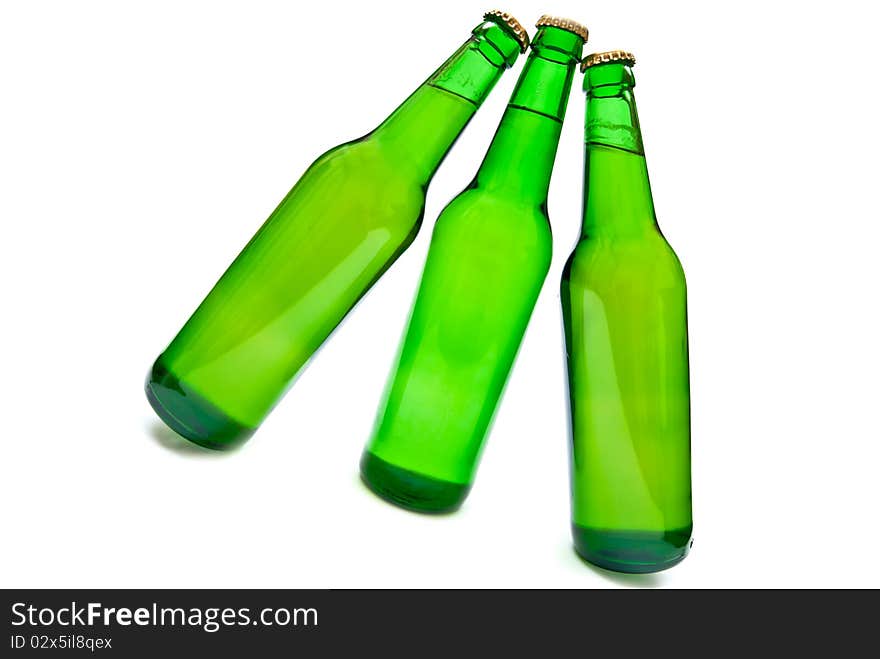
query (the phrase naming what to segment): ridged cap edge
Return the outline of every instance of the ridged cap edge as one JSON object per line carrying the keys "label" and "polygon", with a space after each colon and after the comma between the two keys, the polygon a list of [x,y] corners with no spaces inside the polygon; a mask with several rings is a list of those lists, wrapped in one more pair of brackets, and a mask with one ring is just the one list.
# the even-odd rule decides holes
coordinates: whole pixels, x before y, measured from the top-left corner
{"label": "ridged cap edge", "polygon": [[612,50],[588,55],[582,60],[580,68],[582,72],[591,67],[600,64],[616,62],[621,62],[633,67],[636,62],[635,56],[631,52],[620,50]]}
{"label": "ridged cap edge", "polygon": [[520,44],[521,52],[525,52],[529,45],[530,41],[528,33],[519,21],[509,13],[498,10],[490,10],[485,13],[483,18],[501,24],[506,25],[511,31]]}
{"label": "ridged cap edge", "polygon": [[579,36],[586,41],[588,40],[589,32],[585,26],[575,21],[569,19],[548,15],[544,15],[536,22],[536,27],[552,26],[569,31]]}

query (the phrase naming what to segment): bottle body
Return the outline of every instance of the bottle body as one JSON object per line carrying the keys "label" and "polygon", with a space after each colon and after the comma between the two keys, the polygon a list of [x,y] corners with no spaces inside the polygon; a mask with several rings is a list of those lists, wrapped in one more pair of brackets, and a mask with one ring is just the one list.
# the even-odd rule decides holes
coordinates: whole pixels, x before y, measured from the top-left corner
{"label": "bottle body", "polygon": [[[199,441],[225,443],[228,434],[220,427],[208,427],[197,419],[180,418],[196,395],[226,415],[236,436],[254,431],[286,386],[354,304],[413,239],[423,203],[423,192],[408,179],[400,177],[375,144],[367,140],[342,146],[318,158],[245,248],[154,365],[148,389],[153,396],[160,387],[181,392],[181,408],[162,409],[184,427],[176,431]],[[173,406],[173,395],[166,392],[159,405]]]}
{"label": "bottle body", "polygon": [[[691,536],[690,419],[686,293],[685,278],[679,260],[659,230],[654,215],[641,139],[628,144],[614,139],[591,141],[604,125],[619,131],[622,120],[603,122],[607,103],[588,99],[588,139],[586,157],[584,233],[563,270],[561,289],[570,406],[572,525],[576,551],[587,560],[602,567],[623,572],[652,572],[673,566],[687,555]],[[614,89],[606,89],[608,104],[615,102]]]}
{"label": "bottle body", "polygon": [[552,242],[548,220],[536,206],[531,213],[477,187],[457,197],[439,217],[393,379],[389,384],[372,439],[362,463],[362,470],[369,483],[387,498],[406,507],[440,512],[457,508],[469,491],[478,457],[550,263]]}
{"label": "bottle body", "polygon": [[[532,52],[484,161],[473,183],[446,207],[436,223],[423,275],[395,367],[390,377],[373,432],[361,462],[361,475],[370,488],[392,503],[421,512],[447,512],[459,507],[470,489],[481,450],[550,264],[553,243],[546,208],[546,196],[574,66],[583,43],[582,38],[553,27],[536,35]],[[544,58],[544,49],[553,47],[551,59]]]}
{"label": "bottle body", "polygon": [[689,396],[685,284],[683,272],[671,248],[659,233],[625,242],[586,239],[578,245],[564,271],[561,292],[565,330],[570,407],[573,535],[579,553],[595,564],[619,571],[652,571],[673,565],[684,557],[691,534]]}
{"label": "bottle body", "polygon": [[511,64],[518,51],[517,41],[496,24],[488,22],[476,30],[472,38],[376,130],[359,140],[336,147],[316,160],[231,265],[151,369],[146,386],[148,399],[165,422],[184,437],[210,448],[227,448],[243,442],[258,426],[309,359],[343,318],[416,236],[422,217],[426,187],[440,162],[502,72]]}

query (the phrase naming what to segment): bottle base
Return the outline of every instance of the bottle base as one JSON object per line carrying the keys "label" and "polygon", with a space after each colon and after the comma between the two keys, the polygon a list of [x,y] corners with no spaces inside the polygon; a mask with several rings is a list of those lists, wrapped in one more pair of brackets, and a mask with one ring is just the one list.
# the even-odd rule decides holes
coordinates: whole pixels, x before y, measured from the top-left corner
{"label": "bottle base", "polygon": [[692,543],[691,538],[692,527],[666,531],[624,531],[586,528],[573,523],[572,528],[575,549],[579,556],[588,562],[602,568],[620,573],[641,574],[661,571],[679,564],[686,556]]}
{"label": "bottle base", "polygon": [[381,498],[397,506],[419,513],[438,514],[453,512],[459,508],[468,495],[470,488],[470,484],[459,484],[437,479],[395,466],[369,452],[365,452],[360,463],[361,478],[368,488]]}
{"label": "bottle base", "polygon": [[188,390],[161,362],[161,356],[152,368],[145,384],[146,397],[156,413],[167,426],[186,439],[203,447],[214,450],[229,450],[241,445],[254,433],[255,429],[244,426],[232,419],[208,401]]}

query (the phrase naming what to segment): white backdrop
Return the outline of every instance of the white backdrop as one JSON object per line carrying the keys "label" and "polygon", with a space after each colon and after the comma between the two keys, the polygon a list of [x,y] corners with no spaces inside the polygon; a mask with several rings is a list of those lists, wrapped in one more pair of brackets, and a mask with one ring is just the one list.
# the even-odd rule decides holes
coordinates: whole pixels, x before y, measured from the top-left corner
{"label": "white backdrop", "polygon": [[436,176],[429,194],[425,223],[415,243],[353,312],[253,439],[235,454],[214,454],[190,446],[162,427],[145,400],[141,384],[149,366],[235,255],[317,155],[374,127],[464,39],[488,5],[450,0],[441,3],[341,2],[86,2],[5,3],[0,10],[0,228],[2,235],[2,458],[0,462],[0,587],[351,587],[880,586],[876,569],[878,530],[878,274],[877,146],[876,23],[860,3],[538,2],[515,0],[504,6],[531,28],[540,13],[551,12],[585,22],[592,32],[586,51],[627,48],[636,53],[637,95],[659,221],[688,274],[692,374],[695,546],[685,563],[656,577],[623,577],[592,569],[576,558],[570,546],[566,430],[558,282],[580,224],[583,102],[579,78],[572,93],[550,194],[555,257],[489,440],[473,491],[460,514],[425,518],[378,501],[358,480],[357,467],[422,266],[434,220],[444,204],[470,180],[488,144],[524,60],[503,78]]}

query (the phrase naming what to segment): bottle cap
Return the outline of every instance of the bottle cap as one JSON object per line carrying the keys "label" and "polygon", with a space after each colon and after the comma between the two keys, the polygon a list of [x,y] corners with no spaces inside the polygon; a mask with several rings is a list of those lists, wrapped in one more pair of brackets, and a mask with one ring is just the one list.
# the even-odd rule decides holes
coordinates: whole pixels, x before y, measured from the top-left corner
{"label": "bottle cap", "polygon": [[636,61],[634,55],[627,51],[616,50],[590,54],[583,59],[581,63],[581,72],[593,66],[601,64],[617,62],[623,63],[629,66],[634,66]]}
{"label": "bottle cap", "polygon": [[520,43],[521,52],[525,52],[529,45],[530,40],[527,32],[520,22],[509,13],[498,10],[490,10],[485,13],[483,17],[486,20],[492,21],[506,27]]}
{"label": "bottle cap", "polygon": [[581,37],[584,41],[588,41],[588,29],[581,24],[569,19],[548,15],[544,15],[536,22],[536,27],[553,26],[573,33]]}

